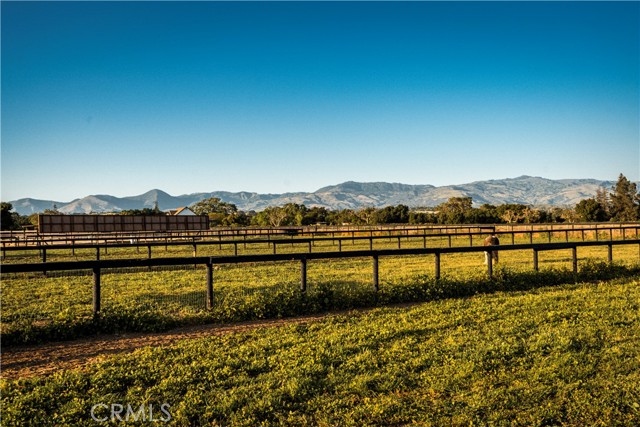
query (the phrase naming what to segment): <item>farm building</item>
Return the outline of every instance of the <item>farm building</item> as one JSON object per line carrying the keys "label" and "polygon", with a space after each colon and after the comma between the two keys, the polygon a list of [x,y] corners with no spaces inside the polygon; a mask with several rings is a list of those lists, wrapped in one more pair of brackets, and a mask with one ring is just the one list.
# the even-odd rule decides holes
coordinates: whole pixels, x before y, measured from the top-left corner
{"label": "farm building", "polygon": [[196,214],[188,207],[182,207],[177,209],[168,211],[168,214],[174,216],[195,216]]}
{"label": "farm building", "polygon": [[89,232],[125,232],[203,230],[207,230],[209,226],[209,218],[205,215],[199,216],[191,212],[178,215],[38,215],[38,229],[40,233],[66,233]]}

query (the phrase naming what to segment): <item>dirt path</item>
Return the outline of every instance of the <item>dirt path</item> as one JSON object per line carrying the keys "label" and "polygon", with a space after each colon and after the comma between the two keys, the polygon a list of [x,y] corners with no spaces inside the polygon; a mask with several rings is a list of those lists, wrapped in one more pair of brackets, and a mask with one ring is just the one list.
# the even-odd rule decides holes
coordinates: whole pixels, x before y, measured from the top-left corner
{"label": "dirt path", "polygon": [[232,324],[203,325],[184,327],[161,333],[132,333],[116,335],[103,335],[80,340],[48,343],[39,345],[14,347],[7,349],[2,349],[0,366],[2,379],[14,379],[49,375],[61,370],[75,369],[84,367],[115,354],[129,353],[139,348],[149,346],[157,347],[175,344],[177,340],[200,338],[215,335],[245,331],[265,327],[276,327],[289,324],[303,323],[333,316],[366,311],[371,309],[343,311],[281,319],[244,322]]}

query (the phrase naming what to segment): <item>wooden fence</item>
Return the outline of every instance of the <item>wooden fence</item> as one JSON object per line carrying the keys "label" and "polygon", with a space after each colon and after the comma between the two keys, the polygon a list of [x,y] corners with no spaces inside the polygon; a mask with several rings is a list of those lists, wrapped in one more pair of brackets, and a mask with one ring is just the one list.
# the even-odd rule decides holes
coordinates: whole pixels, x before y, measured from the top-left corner
{"label": "wooden fence", "polygon": [[[326,252],[252,255],[229,256],[131,259],[125,259],[17,264],[4,264],[0,265],[3,274],[10,273],[41,272],[79,270],[91,270],[93,274],[93,315],[99,315],[101,302],[101,270],[119,268],[195,265],[206,265],[206,278],[207,308],[213,307],[214,298],[213,279],[213,266],[221,264],[256,263],[283,261],[299,261],[301,274],[300,289],[304,292],[307,287],[307,262],[311,260],[357,258],[371,258],[373,262],[373,286],[376,292],[379,288],[379,277],[378,260],[382,256],[423,255],[434,255],[436,280],[441,278],[441,254],[485,252],[488,247],[452,247],[448,248],[416,248],[350,251],[346,252]],[[563,250],[572,249],[572,267],[575,274],[578,270],[577,248],[581,247],[600,246],[607,246],[609,263],[613,260],[613,246],[624,245],[639,245],[640,255],[640,239],[632,240],[548,243],[539,244],[500,245],[491,247],[491,251],[531,250],[533,254],[533,269],[538,272],[538,254],[542,251]],[[493,267],[492,256],[487,265],[487,274],[490,279],[493,275]]]}
{"label": "wooden fence", "polygon": [[233,228],[222,228],[206,230],[156,231],[131,231],[97,232],[49,233],[43,234],[35,232],[19,231],[0,231],[0,242],[5,246],[17,245],[22,246],[34,245],[39,246],[54,244],[62,242],[67,243],[115,243],[133,240],[142,241],[198,240],[215,238],[219,240],[241,238],[246,241],[250,238],[264,238],[268,239],[294,236],[312,238],[328,236],[334,237],[348,235],[352,237],[367,235],[406,235],[419,234],[468,233],[474,231],[483,232],[493,232],[496,226],[490,225],[477,226],[473,225],[459,226],[380,226],[346,227],[340,228],[298,227],[256,228],[251,227]]}
{"label": "wooden fence", "polygon": [[[105,253],[111,248],[147,248],[148,258],[152,258],[152,248],[159,247],[191,247],[195,258],[199,246],[233,246],[234,257],[238,255],[238,248],[241,244],[245,248],[249,245],[267,245],[272,248],[273,254],[277,254],[277,247],[284,245],[306,245],[310,254],[316,244],[330,241],[337,246],[338,252],[342,252],[343,242],[369,241],[369,250],[374,250],[374,242],[384,240],[397,240],[397,248],[402,250],[402,240],[408,241],[421,239],[423,248],[427,248],[427,240],[446,238],[448,242],[448,247],[452,247],[452,238],[468,238],[469,246],[473,246],[475,241],[491,233],[490,231],[442,233],[436,234],[400,234],[374,235],[372,230],[368,236],[332,237],[298,238],[292,236],[286,239],[271,239],[215,240],[198,240],[194,239],[174,241],[169,240],[141,242],[135,239],[124,242],[102,243],[86,243],[52,244],[35,246],[25,245],[2,245],[1,252],[3,261],[7,252],[21,252],[38,251],[43,262],[47,262],[47,252],[55,250],[70,250],[73,256],[76,250],[85,249],[95,249],[96,260],[99,260],[101,251]],[[638,239],[640,231],[640,224],[632,226],[601,228],[597,230],[568,228],[551,230],[506,230],[493,232],[499,236],[510,236],[511,244],[515,245],[515,235],[529,235],[529,244],[533,244],[534,235],[547,234],[549,244],[553,236],[559,234],[563,236],[568,244],[570,234],[579,233],[581,240],[585,242],[585,232],[595,232],[595,240],[600,241],[600,233],[608,234],[609,240],[613,240],[613,230],[619,232],[622,239],[626,240],[628,236],[634,236]]]}
{"label": "wooden fence", "polygon": [[35,232],[19,231],[0,231],[0,242],[3,248],[14,246],[49,246],[59,244],[105,244],[134,242],[203,241],[241,240],[246,241],[256,239],[279,239],[287,237],[309,238],[314,239],[324,237],[338,238],[343,237],[387,236],[391,237],[431,235],[453,235],[486,234],[494,231],[501,235],[511,235],[512,244],[516,235],[546,233],[551,241],[551,236],[562,232],[567,236],[571,233],[581,233],[583,242],[585,233],[594,233],[597,240],[603,232],[611,241],[615,233],[625,239],[627,234],[638,237],[639,223],[589,223],[585,224],[519,224],[497,225],[419,226],[391,226],[330,227],[324,226],[261,228],[248,227],[238,228],[223,228],[207,230],[197,230],[141,232],[75,233],[40,234]]}

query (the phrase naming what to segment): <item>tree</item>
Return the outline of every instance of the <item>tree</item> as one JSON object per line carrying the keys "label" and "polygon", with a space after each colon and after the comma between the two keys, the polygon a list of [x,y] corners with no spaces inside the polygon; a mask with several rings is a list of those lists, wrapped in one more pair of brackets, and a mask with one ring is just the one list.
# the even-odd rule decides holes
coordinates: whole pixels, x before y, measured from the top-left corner
{"label": "tree", "polygon": [[38,213],[34,213],[30,215],[29,215],[25,224],[23,225],[27,225],[38,226],[39,218],[38,219],[39,215]]}
{"label": "tree", "polygon": [[575,212],[577,216],[580,221],[591,222],[597,222],[606,221],[608,217],[607,213],[601,204],[596,198],[592,198],[582,200],[577,204],[575,208]]}
{"label": "tree", "polygon": [[269,225],[273,227],[279,227],[284,225],[287,218],[287,212],[283,208],[279,207],[268,207],[261,213],[265,214],[267,220]]}
{"label": "tree", "polygon": [[409,224],[436,224],[438,220],[437,215],[431,212],[426,212],[414,210],[409,213]]}
{"label": "tree", "polygon": [[610,196],[610,212],[611,216],[614,221],[637,221],[640,217],[640,195],[638,194],[637,185],[631,182],[621,173],[616,184],[612,189],[613,191]]}
{"label": "tree", "polygon": [[448,199],[448,201],[438,206],[438,222],[442,224],[460,224],[465,223],[468,216],[472,208],[472,197],[453,197]]}
{"label": "tree", "polygon": [[509,203],[507,204],[501,205],[496,208],[496,214],[500,219],[508,224],[519,223],[525,223],[540,222],[548,216],[538,209],[533,209],[526,205]]}
{"label": "tree", "polygon": [[356,214],[361,223],[368,225],[375,224],[377,221],[376,212],[377,214],[377,209],[372,206],[368,206],[370,207],[363,208],[357,211]]}
{"label": "tree", "polygon": [[255,212],[251,211],[249,212],[239,211],[234,215],[232,217],[233,220],[231,225],[245,226],[249,226],[251,223],[253,217],[255,216]]}
{"label": "tree", "polygon": [[559,207],[553,207],[549,210],[548,214],[550,222],[558,223],[562,223],[565,222],[564,216],[564,209],[563,209]]}
{"label": "tree", "polygon": [[314,207],[307,210],[304,216],[302,225],[308,225],[322,223],[326,223],[329,212],[325,207]]}
{"label": "tree", "polygon": [[392,224],[409,223],[409,207],[401,204],[396,206],[388,206],[378,210],[374,213],[375,223],[382,224]]}
{"label": "tree", "polygon": [[44,215],[62,215],[62,214],[58,209],[57,205],[55,204],[53,204],[51,209],[46,209],[41,213]]}
{"label": "tree", "polygon": [[229,203],[221,201],[221,199],[216,197],[212,197],[210,198],[204,199],[190,206],[191,210],[198,215],[207,215],[213,213],[221,213],[226,215],[230,215],[236,213],[237,209],[236,205]]}
{"label": "tree", "polygon": [[314,223],[317,217],[316,215],[321,215],[322,211],[317,208],[309,210],[304,204],[288,203],[283,206],[271,206],[258,213],[253,217],[252,221],[255,225],[276,227],[297,225],[298,226]]}
{"label": "tree", "polygon": [[356,224],[361,224],[361,220],[357,212],[351,209],[341,209],[343,210],[331,211],[329,212],[326,218],[328,223],[333,225]]}
{"label": "tree", "polygon": [[560,217],[562,220],[562,222],[571,223],[577,222],[578,218],[575,211],[573,209],[569,208],[563,208],[560,213]]}
{"label": "tree", "polygon": [[286,218],[283,225],[295,225],[299,226],[303,225],[305,215],[307,214],[308,210],[304,204],[286,203],[282,208],[286,214]]}
{"label": "tree", "polygon": [[11,203],[1,202],[1,206],[0,211],[1,211],[0,222],[0,228],[3,230],[12,230],[18,228],[18,224],[16,223],[15,218],[12,212],[13,207]]}
{"label": "tree", "polygon": [[157,208],[157,204],[153,209],[151,208],[136,209],[124,210],[120,211],[119,215],[131,215],[129,216],[138,215],[148,216],[161,215],[165,215],[167,214],[163,212],[158,209]]}
{"label": "tree", "polygon": [[610,218],[610,210],[611,208],[609,195],[606,188],[602,187],[597,189],[595,199],[601,207],[605,214],[603,221],[608,221]]}
{"label": "tree", "polygon": [[238,210],[235,204],[227,203],[216,197],[212,197],[210,198],[204,199],[190,206],[191,210],[198,215],[208,215],[209,218],[212,225],[229,225],[234,224],[238,213]]}

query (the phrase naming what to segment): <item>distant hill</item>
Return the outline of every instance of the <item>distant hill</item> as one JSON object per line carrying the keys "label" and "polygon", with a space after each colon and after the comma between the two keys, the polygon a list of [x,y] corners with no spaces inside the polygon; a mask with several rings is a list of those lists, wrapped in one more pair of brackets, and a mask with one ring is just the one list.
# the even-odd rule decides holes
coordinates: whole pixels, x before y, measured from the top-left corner
{"label": "distant hill", "polygon": [[597,188],[604,187],[609,190],[616,182],[586,179],[551,180],[539,177],[522,176],[515,178],[473,182],[468,184],[437,187],[430,185],[412,185],[382,182],[364,183],[351,181],[322,188],[312,193],[303,192],[279,194],[262,194],[250,192],[230,192],[220,191],[173,196],[156,189],[140,195],[120,198],[108,195],[93,195],[67,202],[37,200],[28,198],[12,201],[15,211],[23,215],[39,212],[57,206],[59,211],[65,213],[91,213],[114,212],[131,209],[153,208],[156,202],[161,210],[174,209],[192,204],[209,197],[217,197],[226,202],[233,203],[241,210],[262,210],[269,206],[279,206],[289,203],[304,204],[309,207],[317,206],[332,209],[356,209],[369,206],[380,207],[391,205],[404,204],[411,207],[424,206],[435,206],[446,201],[451,197],[471,197],[477,206],[487,203],[497,205],[507,203],[516,203],[537,206],[573,206],[581,200],[595,195]]}

